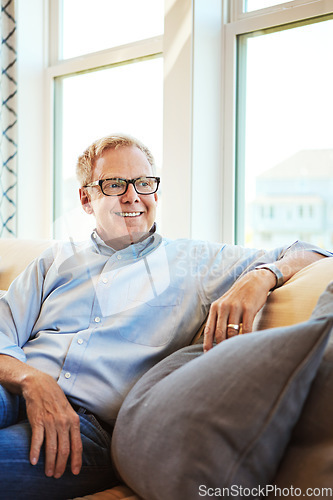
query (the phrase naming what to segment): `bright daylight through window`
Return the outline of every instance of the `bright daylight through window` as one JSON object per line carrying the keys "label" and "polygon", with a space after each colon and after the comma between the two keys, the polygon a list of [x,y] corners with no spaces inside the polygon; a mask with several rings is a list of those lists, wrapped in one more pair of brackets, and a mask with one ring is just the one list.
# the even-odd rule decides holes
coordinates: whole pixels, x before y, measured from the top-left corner
{"label": "bright daylight through window", "polygon": [[280,5],[286,3],[286,0],[245,0],[244,3],[244,12],[250,12],[252,11],[270,7],[273,6]]}
{"label": "bright daylight through window", "polygon": [[331,248],[333,243],[333,138],[332,127],[333,105],[333,67],[330,62],[333,43],[333,20],[325,18],[306,23],[273,29],[240,36],[238,42],[239,55],[238,90],[237,211],[237,241],[246,245],[266,248],[301,239],[317,244],[325,248]]}
{"label": "bright daylight through window", "polygon": [[[92,9],[90,0],[63,0],[59,60],[78,57],[86,62],[86,69],[79,71],[71,70],[70,62],[77,63],[75,59],[63,62],[66,72],[55,77],[55,196],[54,233],[56,237],[85,238],[94,223],[93,219],[83,212],[78,200],[78,186],[75,176],[76,159],[87,146],[100,137],[113,133],[127,133],[137,137],[150,146],[155,157],[157,166],[161,166],[162,158],[163,112],[163,58],[161,52],[148,55],[144,53],[140,56],[141,41],[163,34],[164,4],[162,0],[146,0],[138,2],[134,0],[94,0]],[[97,67],[95,57],[92,53],[100,50],[104,51],[100,53]],[[127,49],[125,60],[120,60],[124,52],[122,47],[125,43]],[[109,64],[114,55],[116,54],[117,62]],[[136,55],[131,57],[132,48]]]}
{"label": "bright daylight through window", "polygon": [[66,59],[101,50],[134,42],[163,34],[164,14],[164,2],[160,0],[93,0],[63,0],[62,9],[63,14],[62,31],[62,58]]}

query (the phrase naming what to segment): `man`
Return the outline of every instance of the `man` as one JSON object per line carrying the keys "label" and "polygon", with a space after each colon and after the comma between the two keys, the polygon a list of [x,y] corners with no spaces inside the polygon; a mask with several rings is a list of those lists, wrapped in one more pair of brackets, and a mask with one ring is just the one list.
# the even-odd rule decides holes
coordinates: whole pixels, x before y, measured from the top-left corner
{"label": "man", "polygon": [[204,335],[203,351],[211,349],[214,341],[218,343],[238,333],[250,333],[255,315],[265,302],[270,290],[280,285],[300,269],[314,261],[330,254],[317,248],[312,249],[305,244],[295,244],[289,248],[266,252],[230,246],[185,240],[173,241],[163,238],[156,233],[154,225],[158,196],[159,179],[156,175],[153,157],[147,148],[135,139],[124,136],[111,136],[93,143],[78,160],[77,171],[80,184],[80,197],[84,212],[95,217],[96,227],[89,242],[57,244],[34,261],[15,281],[0,302],[0,416],[2,420],[0,434],[0,475],[3,498],[69,498],[110,487],[117,482],[110,460],[110,443],[112,428],[123,399],[138,378],[161,359],[189,343],[209,312]]}

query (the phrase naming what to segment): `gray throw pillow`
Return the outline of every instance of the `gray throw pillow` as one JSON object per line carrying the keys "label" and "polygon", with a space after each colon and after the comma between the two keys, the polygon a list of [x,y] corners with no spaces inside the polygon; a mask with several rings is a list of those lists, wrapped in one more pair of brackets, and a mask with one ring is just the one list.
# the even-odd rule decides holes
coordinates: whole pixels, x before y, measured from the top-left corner
{"label": "gray throw pillow", "polygon": [[[113,435],[112,448],[114,462],[124,481],[145,500],[192,500],[206,496],[241,497],[241,488],[256,488],[260,485],[272,484],[277,468],[298,418],[321,359],[328,337],[333,326],[333,316],[288,327],[278,328],[235,337],[220,344],[207,353],[202,355],[202,346],[196,345],[184,348],[165,359],[144,375],[131,390],[120,410]],[[255,497],[256,490],[251,490],[250,498]]]}

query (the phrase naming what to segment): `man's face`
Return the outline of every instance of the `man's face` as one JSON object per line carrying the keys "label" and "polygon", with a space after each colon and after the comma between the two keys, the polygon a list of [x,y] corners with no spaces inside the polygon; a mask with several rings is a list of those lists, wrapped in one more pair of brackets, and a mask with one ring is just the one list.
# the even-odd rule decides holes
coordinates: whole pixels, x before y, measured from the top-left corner
{"label": "man's face", "polygon": [[[116,249],[123,248],[132,243],[139,241],[151,228],[155,220],[157,201],[157,194],[143,195],[136,193],[133,185],[129,184],[125,194],[118,196],[105,196],[99,186],[80,189],[80,197],[83,207],[86,212],[95,216],[96,222],[96,229],[100,237],[108,244]],[[103,154],[95,163],[93,171],[92,181],[101,179],[116,178],[134,179],[144,176],[153,176],[152,168],[143,152],[135,146],[125,146],[106,150]]]}

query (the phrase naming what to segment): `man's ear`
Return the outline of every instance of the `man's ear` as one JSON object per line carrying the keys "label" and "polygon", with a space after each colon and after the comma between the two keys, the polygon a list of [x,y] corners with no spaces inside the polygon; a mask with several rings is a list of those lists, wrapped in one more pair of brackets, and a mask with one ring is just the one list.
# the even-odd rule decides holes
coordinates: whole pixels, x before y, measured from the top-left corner
{"label": "man's ear", "polygon": [[79,189],[80,201],[82,206],[84,210],[87,214],[94,214],[93,209],[91,204],[91,200],[90,196],[87,191],[86,188],[82,187]]}

